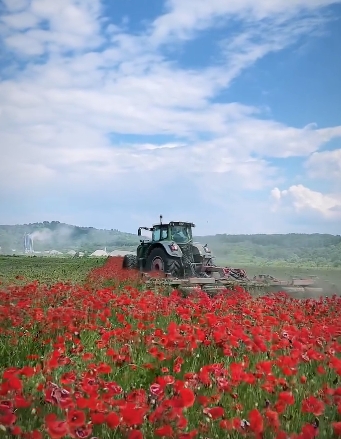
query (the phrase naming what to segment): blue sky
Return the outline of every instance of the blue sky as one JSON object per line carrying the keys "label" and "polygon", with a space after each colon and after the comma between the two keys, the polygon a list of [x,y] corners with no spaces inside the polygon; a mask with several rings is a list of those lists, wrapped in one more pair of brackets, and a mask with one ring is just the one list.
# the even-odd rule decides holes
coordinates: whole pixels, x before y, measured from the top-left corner
{"label": "blue sky", "polygon": [[0,6],[0,154],[0,224],[10,224],[55,220],[73,224],[135,232],[139,225],[147,225],[157,220],[160,213],[167,219],[186,219],[197,223],[197,234],[315,232],[339,234],[341,221],[341,0],[241,0],[234,2],[227,0],[59,0],[3,0]]}

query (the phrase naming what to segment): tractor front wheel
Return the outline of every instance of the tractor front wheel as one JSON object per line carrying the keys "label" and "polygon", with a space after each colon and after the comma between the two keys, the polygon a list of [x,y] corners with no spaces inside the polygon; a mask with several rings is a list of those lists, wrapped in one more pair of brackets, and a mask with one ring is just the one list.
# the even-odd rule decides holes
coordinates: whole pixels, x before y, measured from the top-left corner
{"label": "tractor front wheel", "polygon": [[181,277],[183,273],[182,265],[180,259],[169,256],[163,249],[159,248],[154,248],[151,252],[147,259],[146,264],[146,271],[160,271],[171,274],[171,276],[176,277]]}
{"label": "tractor front wheel", "polygon": [[129,269],[137,269],[138,267],[137,260],[137,256],[133,254],[126,254],[123,259],[123,261],[122,268]]}

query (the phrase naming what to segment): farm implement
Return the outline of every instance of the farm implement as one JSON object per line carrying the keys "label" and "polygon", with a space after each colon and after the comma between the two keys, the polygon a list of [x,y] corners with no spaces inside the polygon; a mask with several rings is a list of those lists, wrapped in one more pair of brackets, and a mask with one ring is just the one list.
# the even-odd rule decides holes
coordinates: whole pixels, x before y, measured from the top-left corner
{"label": "farm implement", "polygon": [[260,275],[250,279],[244,270],[237,268],[220,267],[214,264],[214,257],[209,247],[193,240],[192,229],[196,226],[190,222],[172,221],[168,223],[163,223],[161,214],[159,223],[149,227],[138,227],[138,236],[142,236],[142,230],[146,230],[152,233],[151,239],[141,239],[135,254],[128,254],[124,256],[122,268],[139,270],[144,282],[148,288],[156,288],[160,286],[167,286],[188,292],[199,288],[208,293],[213,294],[226,289],[232,290],[241,287],[251,292],[264,291],[268,292],[283,291],[290,293],[309,293],[322,294],[323,289],[314,287],[315,279],[300,279],[294,278],[290,281],[282,281],[268,275]]}

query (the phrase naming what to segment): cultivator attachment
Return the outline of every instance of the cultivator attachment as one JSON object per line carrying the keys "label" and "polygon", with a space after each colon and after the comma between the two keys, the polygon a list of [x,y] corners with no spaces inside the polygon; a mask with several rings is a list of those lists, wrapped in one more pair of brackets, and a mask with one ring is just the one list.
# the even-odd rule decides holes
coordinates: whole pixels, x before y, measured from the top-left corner
{"label": "cultivator attachment", "polygon": [[181,279],[173,277],[168,273],[164,273],[164,277],[154,277],[150,274],[146,273],[142,273],[143,282],[148,289],[156,290],[175,289],[181,291],[184,295],[188,295],[194,292],[202,291],[206,293],[210,296],[214,296],[222,292],[231,291],[235,291],[241,288],[250,293],[255,294],[262,294],[282,291],[300,297],[309,296],[318,296],[323,294],[323,289],[316,286],[315,281],[311,279],[300,279],[294,278],[290,281],[286,280],[280,280],[268,275],[262,275],[256,276],[251,280],[245,271],[246,270],[223,267],[219,267],[211,266],[205,277],[199,276],[195,276]]}
{"label": "cultivator attachment", "polygon": [[213,274],[214,277],[222,279],[230,280],[245,281],[245,282],[250,280],[247,275],[245,270],[241,269],[224,267],[210,266],[208,266],[204,268],[206,272],[209,273]]}
{"label": "cultivator attachment", "polygon": [[[154,277],[146,273],[142,273],[143,282],[148,289],[152,289],[154,290],[167,288],[176,289],[182,292],[186,295],[200,290],[211,296],[216,295],[227,290],[233,291],[242,288],[249,292],[253,292],[260,291],[268,285],[258,282],[250,281],[246,275],[234,273],[234,275],[229,274],[223,277],[214,276],[204,277],[192,277],[181,279],[175,278],[166,273],[164,278]],[[235,276],[239,276],[239,281]],[[214,273],[218,273],[217,269]],[[245,270],[241,270],[242,273]]]}

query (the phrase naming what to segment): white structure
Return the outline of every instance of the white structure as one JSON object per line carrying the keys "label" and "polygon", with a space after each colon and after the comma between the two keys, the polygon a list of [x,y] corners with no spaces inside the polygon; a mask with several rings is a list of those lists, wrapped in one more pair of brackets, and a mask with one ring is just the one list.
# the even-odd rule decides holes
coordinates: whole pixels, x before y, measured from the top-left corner
{"label": "white structure", "polygon": [[108,253],[104,250],[97,250],[90,255],[92,257],[107,257],[108,255]]}
{"label": "white structure", "polygon": [[56,250],[52,250],[48,253],[50,253],[50,255],[62,255],[63,253]]}
{"label": "white structure", "polygon": [[118,256],[124,256],[128,254],[133,254],[135,255],[136,253],[128,251],[120,250],[115,250],[113,251],[108,255],[113,257]]}

